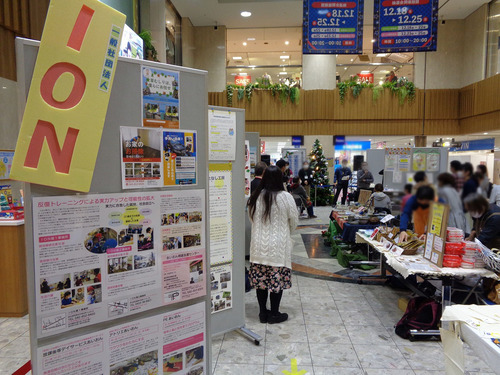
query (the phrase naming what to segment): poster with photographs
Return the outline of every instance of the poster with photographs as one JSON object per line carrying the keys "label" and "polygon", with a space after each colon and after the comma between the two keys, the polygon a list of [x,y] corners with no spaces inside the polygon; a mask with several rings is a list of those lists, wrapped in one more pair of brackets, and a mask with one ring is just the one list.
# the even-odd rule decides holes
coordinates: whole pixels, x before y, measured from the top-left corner
{"label": "poster with photographs", "polygon": [[122,185],[122,189],[153,188],[197,184],[197,132],[188,130],[174,130],[154,129],[138,127],[120,127]]}
{"label": "poster with photographs", "polygon": [[207,359],[206,322],[205,302],[201,302],[193,305],[150,317],[133,321],[100,331],[44,346],[37,349],[38,359],[35,365],[36,373],[42,375],[69,375],[74,374],[99,375],[103,374],[116,375],[130,374],[141,375],[153,375],[174,373],[178,375],[199,375],[206,374]]}
{"label": "poster with photographs", "polygon": [[142,66],[141,72],[142,92],[142,116],[143,126],[150,127],[178,129],[179,127],[180,90],[179,77],[179,72],[171,71],[154,67]]}
{"label": "poster with photographs", "polygon": [[164,130],[162,135],[163,139],[163,150],[164,186],[193,185],[197,185],[197,132],[186,130],[182,131],[170,130]]}
{"label": "poster with photographs", "polygon": [[244,195],[245,193],[245,198],[250,198],[251,192],[251,171],[250,150],[250,144],[248,140],[245,140],[245,146],[244,150],[245,160],[245,188]]}
{"label": "poster with photographs", "polygon": [[[33,198],[33,212],[36,295],[36,311],[38,335],[42,337],[143,311],[174,302],[186,300],[205,295],[207,290],[203,281],[205,270],[205,239],[204,222],[205,190],[179,191],[146,193],[142,192],[132,193],[43,197]],[[180,228],[171,236],[180,238],[181,245],[166,251],[165,240],[164,223],[171,213],[186,214],[185,223],[178,214],[178,223],[171,226]],[[171,293],[175,280],[175,290],[179,293],[173,301]],[[165,266],[166,262],[173,265],[169,269]]]}
{"label": "poster with photographs", "polygon": [[209,168],[209,203],[210,225],[210,264],[213,265],[224,263],[231,262],[233,257],[233,242],[232,219],[232,163],[210,163]]}
{"label": "poster with photographs", "polygon": [[122,189],[148,188],[163,187],[162,149],[161,131],[154,129],[131,127],[121,127],[120,131],[122,162]]}
{"label": "poster with photographs", "polygon": [[211,313],[217,313],[232,308],[232,263],[212,267],[210,271],[211,299]]}

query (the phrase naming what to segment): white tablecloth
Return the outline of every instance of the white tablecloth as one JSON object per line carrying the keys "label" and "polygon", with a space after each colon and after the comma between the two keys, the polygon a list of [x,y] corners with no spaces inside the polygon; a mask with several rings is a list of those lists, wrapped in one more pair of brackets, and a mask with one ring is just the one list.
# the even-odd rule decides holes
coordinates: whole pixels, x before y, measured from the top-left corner
{"label": "white tablecloth", "polygon": [[[491,337],[500,338],[500,305],[487,305],[483,306],[469,305],[453,305],[445,309],[442,316],[443,328],[452,331],[453,335],[448,332],[442,332],[444,350],[447,361],[447,374],[459,374],[464,372],[464,368],[456,365],[464,362],[463,351],[457,350],[460,346],[460,340],[465,341],[475,352],[491,369],[496,374],[500,374],[500,348],[492,342]],[[446,340],[444,336],[450,337],[450,340]]]}
{"label": "white tablecloth", "polygon": [[486,269],[473,269],[438,267],[424,258],[422,254],[410,255],[406,256],[402,255],[398,256],[386,250],[379,242],[373,240],[359,232],[356,235],[356,243],[368,243],[372,248],[381,253],[381,256],[385,256],[387,264],[400,274],[405,278],[411,275],[421,275],[441,277],[444,276],[455,276],[459,277],[478,276],[489,278],[498,279],[500,278],[494,273]]}

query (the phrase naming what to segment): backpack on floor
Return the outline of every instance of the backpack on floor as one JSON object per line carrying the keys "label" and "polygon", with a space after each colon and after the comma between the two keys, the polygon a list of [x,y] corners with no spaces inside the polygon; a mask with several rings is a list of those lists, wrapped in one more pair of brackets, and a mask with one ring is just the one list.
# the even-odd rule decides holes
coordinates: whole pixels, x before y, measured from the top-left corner
{"label": "backpack on floor", "polygon": [[437,330],[442,314],[442,308],[440,304],[431,298],[421,297],[411,298],[409,302],[405,313],[395,327],[395,333],[402,338],[407,339],[410,337],[410,330],[414,329],[419,330]]}

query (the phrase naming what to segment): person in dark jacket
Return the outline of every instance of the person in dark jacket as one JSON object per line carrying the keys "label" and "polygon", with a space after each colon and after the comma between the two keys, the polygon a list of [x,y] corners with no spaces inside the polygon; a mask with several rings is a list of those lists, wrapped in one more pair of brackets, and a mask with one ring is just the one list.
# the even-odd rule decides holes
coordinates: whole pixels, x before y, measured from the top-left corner
{"label": "person in dark jacket", "polygon": [[373,174],[368,170],[368,163],[364,161],[361,165],[361,170],[357,171],[357,184],[356,201],[358,201],[361,189],[362,190],[371,190],[370,187],[374,180]]}
{"label": "person in dark jacket", "polygon": [[311,169],[308,161],[304,161],[302,169],[301,168],[297,176],[301,179],[301,183],[305,190],[308,197],[310,197],[310,190],[313,180],[313,175],[314,173],[312,169]]}
{"label": "person in dark jacket", "polygon": [[266,168],[267,168],[267,164],[264,162],[260,162],[256,164],[255,169],[255,178],[252,180],[251,185],[251,193],[253,193],[257,188],[259,186]]}
{"label": "person in dark jacket", "polygon": [[294,177],[293,182],[291,186],[290,192],[294,198],[295,200],[300,199],[301,203],[307,208],[308,216],[310,218],[314,218],[318,217],[314,215],[314,210],[311,202],[310,201],[305,189],[301,184],[302,180],[298,177]]}
{"label": "person in dark jacket", "polygon": [[475,193],[468,195],[464,202],[466,209],[470,214],[472,216],[474,224],[470,235],[467,240],[472,241],[477,238],[483,245],[491,249],[494,248],[500,249],[500,207],[493,204],[490,204],[486,198],[480,194]]}
{"label": "person in dark jacket", "polygon": [[352,178],[352,173],[351,169],[347,166],[348,164],[347,158],[342,161],[342,167],[337,169],[334,174],[334,183],[336,186],[336,193],[333,202],[333,206],[336,206],[339,196],[342,190],[342,196],[341,201],[342,205],[345,205],[347,196],[347,191],[350,179]]}
{"label": "person in dark jacket", "polygon": [[461,197],[463,201],[464,200],[466,199],[468,195],[476,193],[479,186],[479,183],[476,177],[475,179],[473,175],[474,173],[473,165],[467,162],[462,165],[463,171],[464,181],[462,193]]}

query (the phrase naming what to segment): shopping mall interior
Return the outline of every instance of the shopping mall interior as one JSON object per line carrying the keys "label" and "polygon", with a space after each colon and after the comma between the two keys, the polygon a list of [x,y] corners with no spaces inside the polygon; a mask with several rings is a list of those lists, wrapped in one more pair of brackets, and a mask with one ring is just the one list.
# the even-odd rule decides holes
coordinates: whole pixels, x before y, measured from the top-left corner
{"label": "shopping mall interior", "polygon": [[0,286],[0,375],[178,374],[183,375],[377,375],[500,374],[500,13],[499,0],[4,0],[0,2]]}

